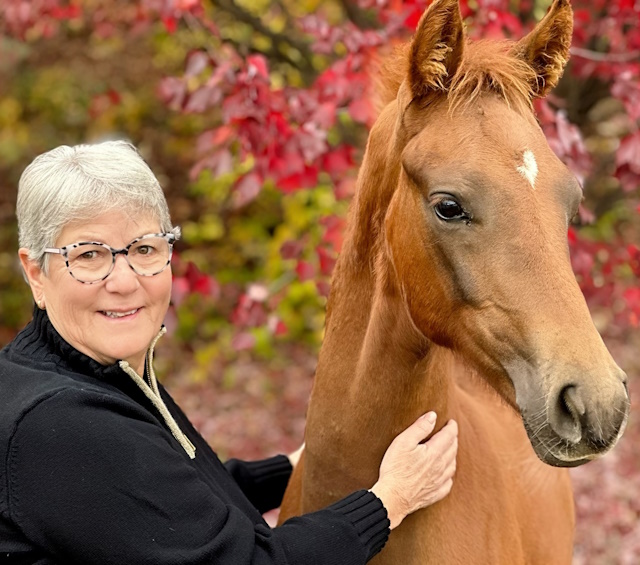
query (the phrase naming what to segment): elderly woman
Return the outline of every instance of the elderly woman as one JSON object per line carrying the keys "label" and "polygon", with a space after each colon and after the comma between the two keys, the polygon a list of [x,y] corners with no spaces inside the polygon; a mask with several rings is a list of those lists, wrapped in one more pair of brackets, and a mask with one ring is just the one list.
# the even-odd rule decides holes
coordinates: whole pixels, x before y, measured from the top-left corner
{"label": "elderly woman", "polygon": [[379,479],[371,489],[358,491],[325,509],[293,519],[271,530],[260,514],[279,505],[293,465],[287,455],[250,463],[232,460],[224,466],[157,380],[153,368],[154,346],[165,330],[162,324],[171,298],[171,250],[180,232],[172,225],[160,184],[132,145],[120,141],[95,145],[63,146],[37,157],[24,172],[19,185],[17,209],[20,244],[19,257],[36,303],[33,320],[0,354],[0,557],[8,564],[265,564],[364,564],[380,551],[388,536],[407,514],[440,500],[451,490],[457,444],[457,427],[452,421],[425,443],[424,439],[433,431],[435,415],[430,412],[397,437],[383,459]]}

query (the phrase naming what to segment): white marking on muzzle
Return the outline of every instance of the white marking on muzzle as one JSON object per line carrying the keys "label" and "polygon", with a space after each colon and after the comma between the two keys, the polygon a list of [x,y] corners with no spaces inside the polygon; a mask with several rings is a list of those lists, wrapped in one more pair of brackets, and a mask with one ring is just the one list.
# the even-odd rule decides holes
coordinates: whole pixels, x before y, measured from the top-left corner
{"label": "white marking on muzzle", "polygon": [[531,185],[535,190],[535,181],[537,177],[538,173],[538,168],[536,160],[532,150],[526,149],[523,154],[523,164],[517,167],[518,171]]}

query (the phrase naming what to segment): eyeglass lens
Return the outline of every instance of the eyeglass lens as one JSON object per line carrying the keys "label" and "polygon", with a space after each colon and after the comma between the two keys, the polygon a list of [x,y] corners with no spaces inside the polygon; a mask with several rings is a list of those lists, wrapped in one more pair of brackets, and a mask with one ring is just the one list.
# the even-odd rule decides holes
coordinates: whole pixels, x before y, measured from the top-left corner
{"label": "eyeglass lens", "polygon": [[[111,270],[114,259],[110,249],[107,245],[87,243],[82,243],[68,250],[67,259],[70,272],[78,280],[82,282],[94,282],[105,278]],[[165,268],[171,256],[171,246],[165,238],[159,237],[145,237],[135,243],[129,248],[126,260],[137,274],[149,276],[156,274]]]}

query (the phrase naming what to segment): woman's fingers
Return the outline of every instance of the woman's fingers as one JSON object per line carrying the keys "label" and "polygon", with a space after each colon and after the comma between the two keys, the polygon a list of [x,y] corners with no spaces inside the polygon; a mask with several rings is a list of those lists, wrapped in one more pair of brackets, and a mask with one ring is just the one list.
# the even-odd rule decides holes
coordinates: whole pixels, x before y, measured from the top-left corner
{"label": "woman's fingers", "polygon": [[455,421],[450,421],[440,430],[432,435],[435,425],[435,413],[431,412],[421,417],[394,439],[382,460],[379,479],[372,489],[382,500],[388,512],[392,528],[399,524],[406,515],[440,500],[450,492],[456,468],[456,457],[458,445],[458,428]]}
{"label": "woman's fingers", "polygon": [[438,452],[444,453],[447,447],[451,445],[452,442],[457,441],[458,432],[458,428],[457,424],[454,420],[450,420],[445,426],[431,437],[426,445],[428,445],[429,449]]}
{"label": "woman's fingers", "polygon": [[437,415],[433,412],[428,412],[420,417],[409,427],[398,435],[394,441],[407,448],[411,448],[423,441],[432,433],[435,426]]}

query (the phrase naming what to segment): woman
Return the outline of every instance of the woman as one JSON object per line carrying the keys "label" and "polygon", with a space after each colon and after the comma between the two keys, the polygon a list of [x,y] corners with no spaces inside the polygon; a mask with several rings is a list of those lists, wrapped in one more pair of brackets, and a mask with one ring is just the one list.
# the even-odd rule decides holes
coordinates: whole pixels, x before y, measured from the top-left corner
{"label": "woman", "polygon": [[131,144],[111,141],[92,146],[60,147],[37,157],[20,178],[17,207],[20,244],[19,257],[36,303],[33,320],[0,354],[0,555],[6,563],[68,564],[344,564],[367,563],[383,546],[390,532],[407,514],[444,498],[451,488],[457,445],[457,426],[451,421],[425,444],[423,440],[433,431],[435,414],[427,414],[395,439],[382,462],[379,480],[370,490],[359,491],[321,511],[293,519],[271,530],[260,514],[279,505],[293,465],[285,455],[248,464],[234,459],[224,466],[154,376],[153,353],[170,300],[172,246],[180,233],[172,224],[159,182]]}

